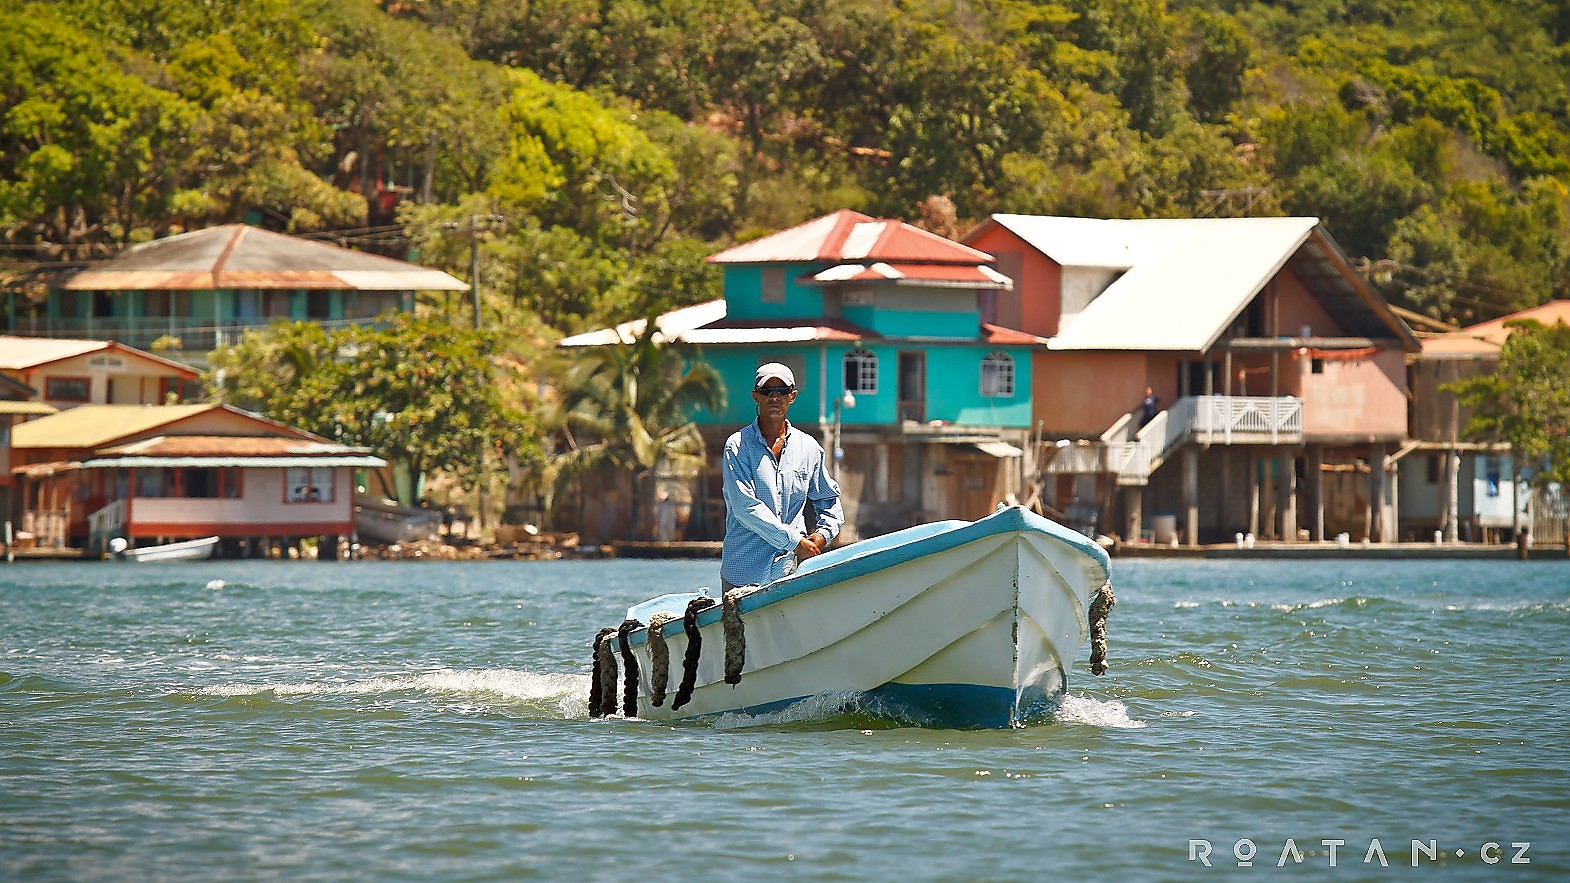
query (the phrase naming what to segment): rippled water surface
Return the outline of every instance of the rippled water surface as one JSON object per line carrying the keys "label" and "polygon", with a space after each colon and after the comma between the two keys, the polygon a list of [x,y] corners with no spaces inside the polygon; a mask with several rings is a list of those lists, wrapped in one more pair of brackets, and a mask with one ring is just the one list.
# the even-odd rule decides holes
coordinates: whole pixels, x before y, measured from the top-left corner
{"label": "rippled water surface", "polygon": [[586,719],[588,641],[598,627],[618,623],[626,606],[653,594],[718,584],[717,562],[0,564],[0,880],[315,879],[684,879],[1157,880],[1278,876],[1563,879],[1570,870],[1569,562],[1220,562],[1115,560],[1111,673],[1092,679],[1080,653],[1065,703],[1053,720],[1014,731],[933,731],[864,716],[834,697],[776,716],[673,726]]}

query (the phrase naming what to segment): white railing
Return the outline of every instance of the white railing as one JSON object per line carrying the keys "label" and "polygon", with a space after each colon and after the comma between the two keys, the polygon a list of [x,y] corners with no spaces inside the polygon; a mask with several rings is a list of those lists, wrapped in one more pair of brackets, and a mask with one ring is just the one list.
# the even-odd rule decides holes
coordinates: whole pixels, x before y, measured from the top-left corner
{"label": "white railing", "polygon": [[1302,433],[1302,400],[1294,397],[1203,396],[1182,399],[1178,404],[1193,402],[1193,439],[1206,444],[1230,444],[1234,435],[1248,435],[1251,441],[1258,441],[1260,436],[1268,436],[1270,444],[1300,440]]}
{"label": "white railing", "polygon": [[1133,414],[1123,416],[1095,442],[1079,442],[1058,446],[1045,471],[1060,474],[1116,472],[1122,485],[1143,485],[1174,449],[1189,441],[1202,444],[1262,443],[1279,444],[1302,440],[1302,399],[1288,397],[1197,396],[1180,398],[1171,409],[1157,413],[1149,422],[1139,427]]}
{"label": "white railing", "polygon": [[88,516],[88,549],[100,553],[106,549],[110,540],[123,535],[126,519],[126,505],[124,499],[116,499]]}

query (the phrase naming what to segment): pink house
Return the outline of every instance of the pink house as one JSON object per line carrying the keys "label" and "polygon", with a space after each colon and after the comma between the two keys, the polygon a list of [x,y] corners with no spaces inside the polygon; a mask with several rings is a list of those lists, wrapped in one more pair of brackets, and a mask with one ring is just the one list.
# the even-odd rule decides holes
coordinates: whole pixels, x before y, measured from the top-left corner
{"label": "pink house", "polygon": [[34,535],[42,546],[83,546],[95,553],[117,536],[134,545],[207,536],[223,537],[225,555],[251,554],[307,537],[342,537],[354,534],[353,469],[384,466],[386,462],[364,450],[337,444],[226,404],[157,406],[85,405],[15,426],[10,434],[21,529]]}
{"label": "pink house", "polygon": [[[1243,534],[1288,542],[1343,533],[1383,542],[1397,537],[1393,456],[1409,428],[1405,357],[1420,348],[1412,332],[1350,266],[1315,218],[1112,220],[998,214],[982,224],[963,241],[997,257],[995,268],[1016,281],[1012,291],[999,292],[982,320],[1047,339],[1032,359],[1034,424],[1055,450],[1041,473],[1042,500],[1081,528],[1164,542],[1218,542]],[[1157,401],[1148,419],[1143,405],[1148,389]]]}

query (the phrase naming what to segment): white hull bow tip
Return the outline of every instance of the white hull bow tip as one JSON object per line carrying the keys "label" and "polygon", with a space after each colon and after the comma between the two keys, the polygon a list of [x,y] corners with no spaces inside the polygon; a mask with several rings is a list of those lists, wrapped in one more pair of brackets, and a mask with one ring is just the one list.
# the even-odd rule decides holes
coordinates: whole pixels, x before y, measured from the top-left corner
{"label": "white hull bow tip", "polygon": [[959,727],[1007,727],[1042,718],[1067,688],[1067,669],[1092,628],[1092,595],[1104,587],[1110,605],[1109,562],[1105,550],[1082,535],[1015,505],[973,522],[949,521],[926,524],[847,546],[806,561],[794,574],[766,586],[733,590],[721,604],[694,594],[665,595],[631,608],[621,628],[600,633],[590,715],[619,713],[651,720],[675,720],[728,713],[767,714],[822,695],[849,696],[857,710],[914,724]]}

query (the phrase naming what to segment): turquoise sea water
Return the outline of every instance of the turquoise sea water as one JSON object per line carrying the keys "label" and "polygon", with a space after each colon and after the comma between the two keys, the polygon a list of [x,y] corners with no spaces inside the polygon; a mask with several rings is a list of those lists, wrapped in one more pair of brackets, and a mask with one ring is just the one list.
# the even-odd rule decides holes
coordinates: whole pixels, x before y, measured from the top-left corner
{"label": "turquoise sea water", "polygon": [[1564,879],[1570,872],[1570,664],[1570,562],[1115,561],[1110,674],[1093,679],[1079,655],[1065,703],[1052,721],[1008,732],[908,728],[829,702],[781,715],[676,726],[586,718],[589,638],[632,603],[658,593],[718,585],[717,562],[223,562],[144,565],[105,563],[0,565],[0,880],[503,880],[526,879],[1077,880],[1126,881],[1288,876],[1339,879]]}

